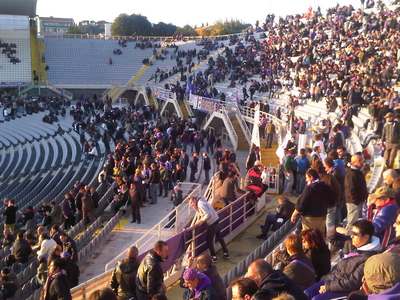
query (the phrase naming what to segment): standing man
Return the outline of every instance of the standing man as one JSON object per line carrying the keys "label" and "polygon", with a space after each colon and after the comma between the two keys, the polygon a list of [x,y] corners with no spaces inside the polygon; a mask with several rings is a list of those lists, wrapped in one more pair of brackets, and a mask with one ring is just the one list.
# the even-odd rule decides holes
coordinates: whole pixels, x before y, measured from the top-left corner
{"label": "standing man", "polygon": [[365,202],[368,196],[368,192],[366,182],[363,174],[361,170],[364,164],[363,155],[357,154],[351,157],[351,166],[346,171],[345,179],[344,184],[344,189],[346,205],[347,213],[347,229],[350,229],[353,224],[361,217],[363,203]]}
{"label": "standing man", "polygon": [[140,264],[137,272],[136,283],[136,294],[137,300],[148,300],[158,293],[165,294],[166,290],[164,283],[163,272],[162,268],[161,263],[168,258],[168,246],[166,242],[162,241],[157,241],[153,249],[149,251]]}
{"label": "standing man", "polygon": [[11,233],[15,233],[16,216],[17,210],[15,203],[13,199],[9,199],[6,203],[7,206],[3,214],[5,217],[5,228],[7,228]]}
{"label": "standing man", "polygon": [[196,152],[195,151],[192,155],[192,160],[190,162],[190,171],[191,169],[190,178],[190,182],[195,182],[196,178],[195,177],[197,176],[195,176],[198,170],[198,157]]}
{"label": "standing man", "polygon": [[271,119],[266,126],[266,135],[267,141],[266,148],[271,148],[272,146],[274,136],[275,132],[275,126],[272,121]]}
{"label": "standing man", "polygon": [[223,250],[223,254],[225,258],[228,258],[229,256],[228,250],[224,240],[221,235],[221,232],[219,226],[219,218],[217,213],[209,203],[204,199],[200,199],[196,197],[192,197],[189,202],[190,206],[194,209],[200,218],[198,224],[207,223],[207,241],[210,252],[211,257],[213,262],[217,262],[216,252],[214,246],[214,241],[215,239],[220,243]]}
{"label": "standing man", "polygon": [[211,167],[211,161],[209,157],[207,152],[206,151],[203,155],[203,167],[205,175],[205,184],[208,184],[210,180],[210,176],[209,175]]}
{"label": "standing man", "polygon": [[129,249],[127,258],[118,263],[117,267],[113,271],[111,282],[111,287],[117,296],[119,300],[136,299],[136,278],[139,265],[138,256],[138,249],[134,246]]}
{"label": "standing man", "polygon": [[328,185],[321,181],[316,170],[310,168],[306,173],[306,178],[307,186],[297,201],[296,207],[291,217],[292,224],[297,221],[298,216],[301,216],[302,230],[313,229],[318,229],[325,236],[326,227],[325,225],[326,221],[327,209],[333,201],[332,192]]}
{"label": "standing man", "polygon": [[383,129],[382,136],[382,141],[385,148],[384,155],[385,160],[388,168],[392,168],[397,154],[397,152],[400,148],[400,123],[394,120],[394,115],[391,111],[385,115],[386,122]]}

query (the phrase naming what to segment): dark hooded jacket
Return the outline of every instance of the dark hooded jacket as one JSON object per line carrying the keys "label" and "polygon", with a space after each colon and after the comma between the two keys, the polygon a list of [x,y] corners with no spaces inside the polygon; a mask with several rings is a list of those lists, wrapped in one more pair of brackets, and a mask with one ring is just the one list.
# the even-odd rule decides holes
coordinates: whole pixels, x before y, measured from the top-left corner
{"label": "dark hooded jacket", "polygon": [[295,283],[280,271],[274,271],[264,278],[258,291],[253,296],[254,300],[271,300],[276,297],[282,293],[287,293],[293,296],[297,300],[308,300],[307,296],[303,292]]}

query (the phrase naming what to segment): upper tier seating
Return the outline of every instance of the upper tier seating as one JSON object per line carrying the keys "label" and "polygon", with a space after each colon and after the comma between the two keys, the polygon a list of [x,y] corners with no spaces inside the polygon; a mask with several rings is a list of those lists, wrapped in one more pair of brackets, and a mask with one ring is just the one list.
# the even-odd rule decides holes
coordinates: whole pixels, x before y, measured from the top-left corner
{"label": "upper tier seating", "polygon": [[[117,41],[111,40],[93,40],[67,39],[45,38],[46,52],[45,51],[46,62],[49,67],[48,74],[49,81],[53,84],[94,84],[98,85],[105,84],[125,84],[140,68],[144,59],[152,56],[153,49],[135,49],[135,42],[128,42],[126,48],[121,48],[123,54],[119,55],[114,55],[112,50],[121,49]],[[113,64],[108,64],[111,57]]]}
{"label": "upper tier seating", "polygon": [[31,63],[30,46],[30,42],[29,38],[13,39],[9,38],[5,38],[0,34],[0,83],[23,82],[31,82]]}

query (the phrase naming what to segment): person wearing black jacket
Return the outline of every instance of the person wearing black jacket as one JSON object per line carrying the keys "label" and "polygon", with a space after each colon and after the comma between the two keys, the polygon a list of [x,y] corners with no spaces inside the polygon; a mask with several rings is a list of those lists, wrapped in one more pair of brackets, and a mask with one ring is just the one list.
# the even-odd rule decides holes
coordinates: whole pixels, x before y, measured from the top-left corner
{"label": "person wearing black jacket", "polygon": [[138,249],[134,246],[129,249],[127,258],[119,262],[117,266],[114,270],[112,276],[110,285],[113,290],[118,297],[118,300],[136,299],[136,278],[139,265],[139,262],[137,258],[138,254]]}
{"label": "person wearing black jacket", "polygon": [[351,167],[346,170],[345,180],[344,185],[344,189],[346,205],[347,213],[347,229],[349,229],[354,222],[358,220],[361,216],[363,203],[365,202],[368,196],[368,192],[366,182],[363,174],[361,170],[364,164],[363,155],[357,154],[352,156],[351,161]]}
{"label": "person wearing black jacket", "polygon": [[294,224],[297,220],[298,216],[301,216],[302,230],[311,229],[319,229],[324,235],[326,230],[325,222],[326,223],[327,208],[334,203],[333,193],[327,184],[321,181],[320,180],[317,171],[313,169],[309,169],[306,173],[306,179],[307,185],[300,197],[297,199],[297,203],[294,211],[291,217],[291,220]]}
{"label": "person wearing black jacket", "polygon": [[140,264],[138,270],[136,280],[136,294],[137,300],[146,300],[151,299],[152,296],[158,293],[165,294],[166,290],[164,285],[163,270],[161,264],[168,256],[168,246],[166,242],[162,241],[158,241],[155,245],[152,250],[149,251]]}
{"label": "person wearing black jacket", "polygon": [[291,216],[294,210],[294,204],[285,197],[281,196],[277,198],[278,205],[275,213],[271,213],[267,214],[264,225],[260,225],[262,233],[256,237],[262,239],[266,239],[270,229],[276,230],[288,220]]}
{"label": "person wearing black jacket", "polygon": [[252,279],[256,283],[258,287],[258,291],[254,294],[252,299],[257,300],[271,300],[281,294],[286,293],[292,296],[297,300],[308,300],[307,296],[303,292],[296,284],[279,270],[273,270],[272,266],[263,259],[259,259],[251,263],[249,267],[245,276],[246,277]]}
{"label": "person wearing black jacket", "polygon": [[17,208],[15,205],[15,204],[14,200],[10,199],[6,202],[6,204],[7,206],[3,214],[5,217],[5,227],[12,233],[16,233],[14,232],[15,230],[16,218]]}
{"label": "person wearing black jacket", "polygon": [[17,261],[18,262],[23,264],[28,263],[29,257],[32,252],[32,249],[28,242],[24,237],[24,233],[21,231],[17,233],[17,238],[14,243],[12,247],[12,253],[15,257]]}
{"label": "person wearing black jacket", "polygon": [[205,177],[205,184],[208,184],[210,180],[210,176],[209,175],[211,168],[211,161],[209,157],[207,152],[206,151],[203,155],[203,166]]}
{"label": "person wearing black jacket", "polygon": [[190,182],[195,182],[196,179],[195,176],[198,170],[198,160],[199,160],[196,152],[194,152],[192,156],[192,160],[190,161],[189,165],[191,173],[190,174]]}

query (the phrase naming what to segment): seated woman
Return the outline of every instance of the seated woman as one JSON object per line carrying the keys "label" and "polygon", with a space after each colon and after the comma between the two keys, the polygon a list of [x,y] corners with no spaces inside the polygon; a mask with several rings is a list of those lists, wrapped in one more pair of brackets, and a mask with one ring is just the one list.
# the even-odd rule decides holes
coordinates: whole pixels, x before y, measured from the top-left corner
{"label": "seated woman", "polygon": [[329,274],[331,267],[331,257],[330,252],[328,248],[320,231],[316,229],[307,229],[309,230],[304,230],[301,234],[303,249],[306,255],[311,261],[316,272],[316,279],[319,280],[324,275]]}
{"label": "seated woman", "polygon": [[303,290],[311,286],[315,282],[316,278],[316,273],[312,264],[311,260],[304,254],[299,236],[291,234],[285,239],[284,244],[287,255],[286,257],[285,254],[278,259],[281,264],[278,268],[282,268],[283,273],[297,284]]}

